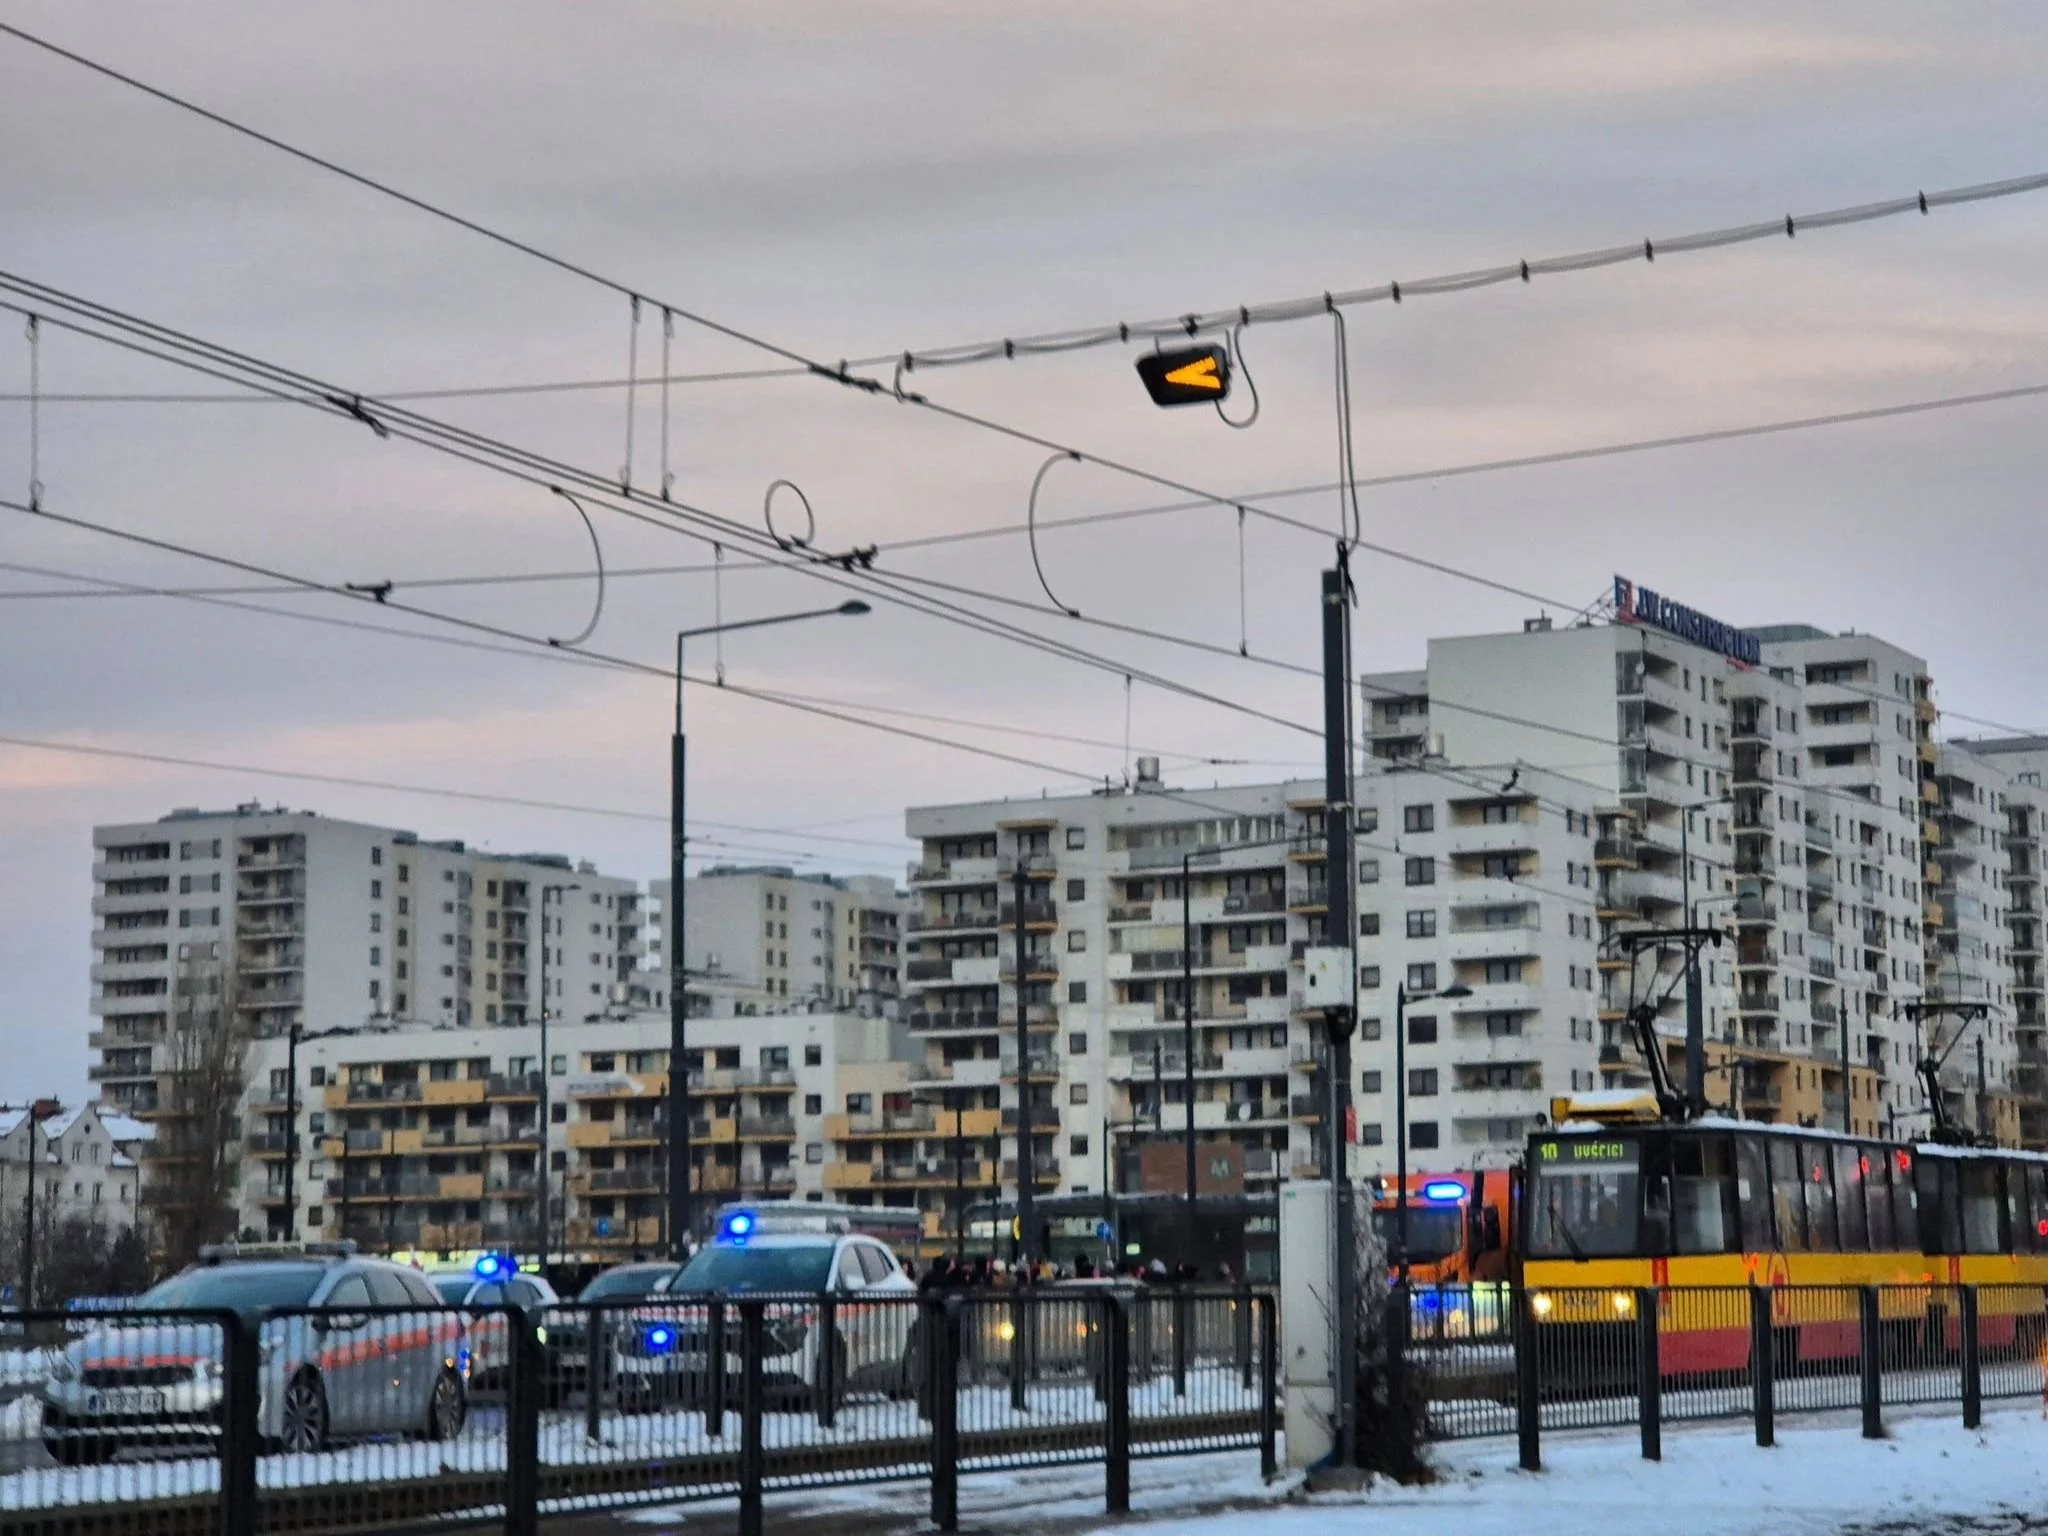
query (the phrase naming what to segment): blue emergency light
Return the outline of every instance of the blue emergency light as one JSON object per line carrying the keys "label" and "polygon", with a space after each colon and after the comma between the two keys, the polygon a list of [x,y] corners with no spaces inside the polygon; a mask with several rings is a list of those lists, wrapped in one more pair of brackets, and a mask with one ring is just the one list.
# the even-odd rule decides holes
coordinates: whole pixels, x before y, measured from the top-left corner
{"label": "blue emergency light", "polygon": [[752,1233],[756,1224],[756,1219],[752,1212],[745,1211],[736,1211],[729,1214],[724,1223],[721,1236],[731,1240],[742,1241]]}
{"label": "blue emergency light", "polygon": [[506,1255],[486,1252],[475,1261],[473,1268],[475,1275],[482,1281],[498,1281],[504,1279],[515,1272],[515,1265]]}
{"label": "blue emergency light", "polygon": [[1463,1200],[1466,1194],[1465,1186],[1456,1181],[1443,1180],[1425,1183],[1421,1192],[1424,1199],[1433,1202],[1453,1202]]}
{"label": "blue emergency light", "polygon": [[662,1355],[673,1351],[677,1341],[677,1330],[667,1322],[648,1325],[643,1332],[643,1343],[648,1355]]}

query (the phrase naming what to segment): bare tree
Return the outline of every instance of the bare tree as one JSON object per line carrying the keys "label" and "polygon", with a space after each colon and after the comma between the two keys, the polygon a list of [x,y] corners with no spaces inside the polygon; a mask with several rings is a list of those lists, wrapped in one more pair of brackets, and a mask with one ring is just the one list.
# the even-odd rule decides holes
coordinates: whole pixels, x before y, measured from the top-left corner
{"label": "bare tree", "polygon": [[201,1246],[233,1236],[240,1167],[240,1107],[246,1083],[246,1034],[238,1012],[238,980],[232,950],[225,959],[190,959],[179,966],[159,1083],[155,1138],[144,1161],[141,1207],[161,1269],[172,1272],[194,1261]]}

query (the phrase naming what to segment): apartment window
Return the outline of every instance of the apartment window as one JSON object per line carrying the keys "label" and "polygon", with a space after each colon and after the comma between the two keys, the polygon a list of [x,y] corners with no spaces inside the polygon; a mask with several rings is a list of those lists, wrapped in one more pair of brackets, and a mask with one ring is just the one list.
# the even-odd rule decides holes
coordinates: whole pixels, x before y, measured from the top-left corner
{"label": "apartment window", "polygon": [[1068,1051],[1070,1055],[1086,1055],[1088,1050],[1088,1037],[1086,1033],[1077,1032],[1068,1034]]}
{"label": "apartment window", "polygon": [[1360,1130],[1362,1144],[1366,1146],[1378,1146],[1384,1144],[1384,1127],[1378,1122],[1361,1123]]}
{"label": "apartment window", "polygon": [[822,1047],[818,1044],[806,1044],[804,1048],[803,1061],[805,1066],[812,1067],[822,1065]]}
{"label": "apartment window", "polygon": [[1067,995],[1068,1002],[1074,1004],[1084,1004],[1087,1000],[1087,982],[1078,980],[1068,982]]}
{"label": "apartment window", "polygon": [[1432,1044],[1438,1040],[1438,1022],[1436,1017],[1427,1015],[1409,1017],[1406,1021],[1408,1040],[1409,1044]]}
{"label": "apartment window", "polygon": [[374,867],[383,863],[383,849],[379,846],[373,846],[370,851],[370,861]]}
{"label": "apartment window", "polygon": [[381,953],[381,946],[370,946],[370,965],[377,966],[382,964]]}
{"label": "apartment window", "polygon": [[805,1094],[804,1099],[804,1114],[813,1116],[822,1114],[822,1094]]}
{"label": "apartment window", "polygon": [[1439,1125],[1433,1121],[1416,1121],[1409,1124],[1409,1140],[1411,1149],[1433,1149],[1439,1147]]}
{"label": "apartment window", "polygon": [[1084,1134],[1076,1134],[1069,1137],[1069,1152],[1071,1156],[1082,1157],[1089,1155],[1089,1137]]}
{"label": "apartment window", "polygon": [[823,1144],[814,1142],[806,1144],[805,1153],[805,1160],[808,1165],[819,1165],[825,1161]]}
{"label": "apartment window", "polygon": [[1408,833],[1426,833],[1434,830],[1434,805],[1425,803],[1405,806],[1403,810],[1403,830]]}
{"label": "apartment window", "polygon": [[1365,966],[1360,969],[1360,986],[1362,990],[1370,990],[1377,989],[1381,984],[1381,971],[1379,966]]}
{"label": "apartment window", "polygon": [[1411,993],[1433,992],[1437,985],[1437,968],[1434,962],[1418,962],[1408,966],[1406,973],[1406,988]]}
{"label": "apartment window", "polygon": [[1504,853],[1484,855],[1481,862],[1481,875],[1486,878],[1515,879],[1521,874],[1521,858],[1519,854]]}
{"label": "apartment window", "polygon": [[1490,959],[1485,962],[1484,980],[1490,984],[1516,983],[1522,980],[1524,962],[1518,958],[1506,959]]}
{"label": "apartment window", "polygon": [[370,883],[370,896],[373,900],[382,898],[383,890],[383,882],[379,879],[373,879]]}
{"label": "apartment window", "polygon": [[1424,1097],[1437,1096],[1439,1089],[1439,1076],[1437,1068],[1412,1068],[1408,1074],[1408,1090],[1410,1097]]}
{"label": "apartment window", "polygon": [[1080,1082],[1069,1085],[1069,1104],[1076,1106],[1085,1106],[1088,1102],[1088,1084]]}
{"label": "apartment window", "polygon": [[401,863],[397,866],[398,870],[398,882],[402,884],[410,883],[410,866]]}
{"label": "apartment window", "polygon": [[1380,879],[1380,867],[1378,859],[1362,859],[1359,865],[1359,878],[1361,884],[1369,884],[1378,883]]}
{"label": "apartment window", "polygon": [[397,911],[399,915],[409,915],[410,909],[409,897],[404,896],[400,896],[397,901]]}
{"label": "apartment window", "polygon": [[872,1096],[867,1093],[847,1093],[845,1101],[847,1114],[864,1115],[872,1112]]}
{"label": "apartment window", "polygon": [[1077,953],[1086,951],[1087,934],[1084,930],[1070,930],[1067,936],[1067,950],[1071,953]]}
{"label": "apartment window", "polygon": [[1382,1039],[1382,1023],[1378,1016],[1360,1019],[1359,1038],[1363,1041],[1376,1041]]}
{"label": "apartment window", "polygon": [[1435,860],[1429,857],[1410,857],[1405,860],[1404,869],[1404,877],[1406,885],[1413,887],[1435,884]]}
{"label": "apartment window", "polygon": [[1410,939],[1434,937],[1437,932],[1437,912],[1433,909],[1417,909],[1406,912],[1406,933]]}
{"label": "apartment window", "polygon": [[775,910],[775,899],[773,894],[767,894],[764,899],[765,901],[765,910],[771,912]]}
{"label": "apartment window", "polygon": [[1066,899],[1071,902],[1084,901],[1086,892],[1086,883],[1084,879],[1076,878],[1067,880],[1066,887]]}
{"label": "apartment window", "polygon": [[1381,922],[1380,913],[1376,912],[1361,912],[1360,917],[1360,937],[1374,937],[1379,935],[1381,931]]}
{"label": "apartment window", "polygon": [[1376,1094],[1382,1092],[1382,1072],[1378,1070],[1366,1070],[1362,1076],[1361,1091],[1366,1094]]}
{"label": "apartment window", "polygon": [[396,979],[408,979],[409,965],[407,961],[401,959],[395,962],[395,973]]}
{"label": "apartment window", "polygon": [[1080,850],[1085,848],[1086,844],[1085,827],[1071,826],[1065,829],[1065,847],[1070,850]]}
{"label": "apartment window", "polygon": [[[1489,802],[1481,808],[1481,824],[1494,825],[1510,824],[1520,820],[1519,805],[1514,802]],[[1565,812],[1568,833],[1575,830],[1574,818],[1576,814],[1569,809]]]}

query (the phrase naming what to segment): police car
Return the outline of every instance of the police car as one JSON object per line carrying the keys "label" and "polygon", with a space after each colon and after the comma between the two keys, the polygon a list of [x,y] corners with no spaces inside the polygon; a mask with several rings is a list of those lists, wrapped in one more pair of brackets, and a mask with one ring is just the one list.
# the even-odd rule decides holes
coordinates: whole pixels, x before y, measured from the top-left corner
{"label": "police car", "polygon": [[510,1323],[504,1308],[517,1308],[536,1324],[543,1355],[543,1382],[553,1382],[552,1343],[547,1321],[561,1300],[548,1281],[537,1273],[520,1273],[514,1260],[505,1255],[487,1252],[466,1268],[430,1271],[426,1277],[445,1305],[464,1310],[470,1357],[470,1384],[481,1390],[508,1386],[511,1349]]}
{"label": "police car", "polygon": [[[792,1203],[729,1207],[721,1211],[714,1239],[698,1251],[661,1292],[611,1330],[615,1392],[622,1407],[647,1410],[697,1400],[714,1369],[736,1383],[742,1368],[740,1320],[735,1307],[725,1307],[723,1362],[712,1361],[710,1301],[759,1296],[766,1301],[762,1384],[776,1400],[815,1409],[828,1386],[835,1398],[863,1389],[906,1397],[916,1391],[917,1289],[883,1241],[860,1230],[862,1210]],[[831,1337],[824,1336],[821,1297],[833,1300]]]}
{"label": "police car", "polygon": [[201,1261],[132,1301],[129,1317],[113,1316],[67,1346],[42,1387],[42,1439],[52,1458],[70,1466],[104,1461],[120,1449],[201,1443],[219,1438],[225,1405],[224,1341],[218,1321],[169,1315],[184,1309],[231,1311],[256,1324],[259,1349],[259,1432],[270,1447],[297,1452],[321,1450],[338,1440],[395,1432],[442,1440],[460,1434],[467,1414],[466,1348],[461,1320],[444,1312],[435,1291],[415,1271],[384,1260],[357,1256],[352,1245],[223,1244],[201,1249]]}

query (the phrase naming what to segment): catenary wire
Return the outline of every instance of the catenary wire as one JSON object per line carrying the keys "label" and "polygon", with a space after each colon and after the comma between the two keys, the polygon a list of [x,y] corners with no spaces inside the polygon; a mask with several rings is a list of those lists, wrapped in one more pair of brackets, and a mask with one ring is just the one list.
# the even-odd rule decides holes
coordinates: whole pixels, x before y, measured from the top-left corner
{"label": "catenary wire", "polygon": [[[45,306],[84,316],[129,334],[110,334],[68,317],[51,321],[74,333],[212,377],[244,382],[224,371],[235,366],[264,376],[260,385],[317,411],[366,423],[383,439],[396,437],[554,492],[562,480],[572,481],[589,500],[650,527],[704,539],[711,528],[755,546],[782,549],[770,534],[679,501],[658,501],[607,481],[605,477],[471,431],[342,391],[323,382],[12,274],[0,273],[0,285]],[[1049,636],[997,620],[958,605],[905,592],[884,574],[852,569],[802,550],[785,550],[785,568],[870,595],[882,594],[899,606],[1117,675],[1131,675],[1156,687],[1306,734],[1316,734],[1310,727]],[[204,362],[157,346],[198,353]],[[30,314],[18,303],[0,305]]]}

